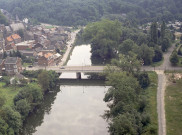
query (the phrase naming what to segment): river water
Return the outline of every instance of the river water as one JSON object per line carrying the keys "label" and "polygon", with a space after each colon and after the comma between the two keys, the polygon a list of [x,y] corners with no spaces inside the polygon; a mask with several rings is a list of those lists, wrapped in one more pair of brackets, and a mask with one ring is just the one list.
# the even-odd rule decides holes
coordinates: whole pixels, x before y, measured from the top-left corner
{"label": "river water", "polygon": [[[104,111],[108,109],[105,102],[103,100],[105,94],[108,89],[109,88],[101,85],[88,84],[80,85],[64,85],[64,84],[60,86],[60,90],[57,92],[50,93],[45,96],[45,100],[39,109],[35,113],[30,115],[25,124],[23,131],[23,135],[108,135],[107,122],[100,116],[104,114]],[[76,46],[73,51],[69,61],[68,61],[67,65],[72,66],[78,66],[91,65],[90,56],[91,58],[90,49],[90,45],[82,45],[80,46]],[[61,75],[61,78],[76,78],[75,73],[65,73]],[[87,78],[87,76],[82,74],[82,78]]]}

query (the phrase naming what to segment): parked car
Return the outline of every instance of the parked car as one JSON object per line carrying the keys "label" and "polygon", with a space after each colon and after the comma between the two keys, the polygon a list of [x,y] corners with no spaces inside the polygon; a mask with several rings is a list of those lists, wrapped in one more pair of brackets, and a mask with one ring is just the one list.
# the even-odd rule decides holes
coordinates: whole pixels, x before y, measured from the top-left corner
{"label": "parked car", "polygon": [[65,67],[60,67],[60,69],[65,69]]}

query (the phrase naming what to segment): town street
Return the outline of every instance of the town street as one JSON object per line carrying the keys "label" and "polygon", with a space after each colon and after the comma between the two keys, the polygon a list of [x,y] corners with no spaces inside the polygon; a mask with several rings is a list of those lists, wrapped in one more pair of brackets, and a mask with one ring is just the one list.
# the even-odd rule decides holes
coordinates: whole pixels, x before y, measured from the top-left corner
{"label": "town street", "polygon": [[67,42],[67,47],[66,52],[65,52],[61,61],[59,64],[59,66],[63,66],[69,56],[71,50],[73,46],[72,44],[73,44],[76,38],[76,34],[81,30],[77,30],[71,33],[71,40]]}

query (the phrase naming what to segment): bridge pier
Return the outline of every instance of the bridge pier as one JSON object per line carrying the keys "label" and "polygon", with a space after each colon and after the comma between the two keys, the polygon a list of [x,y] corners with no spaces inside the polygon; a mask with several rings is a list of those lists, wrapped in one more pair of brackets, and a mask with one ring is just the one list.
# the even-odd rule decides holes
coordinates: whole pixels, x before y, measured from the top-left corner
{"label": "bridge pier", "polygon": [[81,79],[81,72],[76,72],[76,77],[77,79]]}

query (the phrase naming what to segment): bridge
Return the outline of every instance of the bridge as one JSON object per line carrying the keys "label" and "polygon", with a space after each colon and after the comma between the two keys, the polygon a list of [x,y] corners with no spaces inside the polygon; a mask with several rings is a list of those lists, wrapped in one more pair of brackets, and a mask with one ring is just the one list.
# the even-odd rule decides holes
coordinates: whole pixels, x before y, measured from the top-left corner
{"label": "bridge", "polygon": [[26,70],[37,70],[42,69],[49,70],[53,70],[58,73],[66,73],[70,72],[71,73],[76,73],[76,75],[78,79],[81,79],[81,73],[102,73],[106,67],[107,66],[61,66],[63,67],[55,66],[44,67],[36,66],[38,67],[26,68]]}

